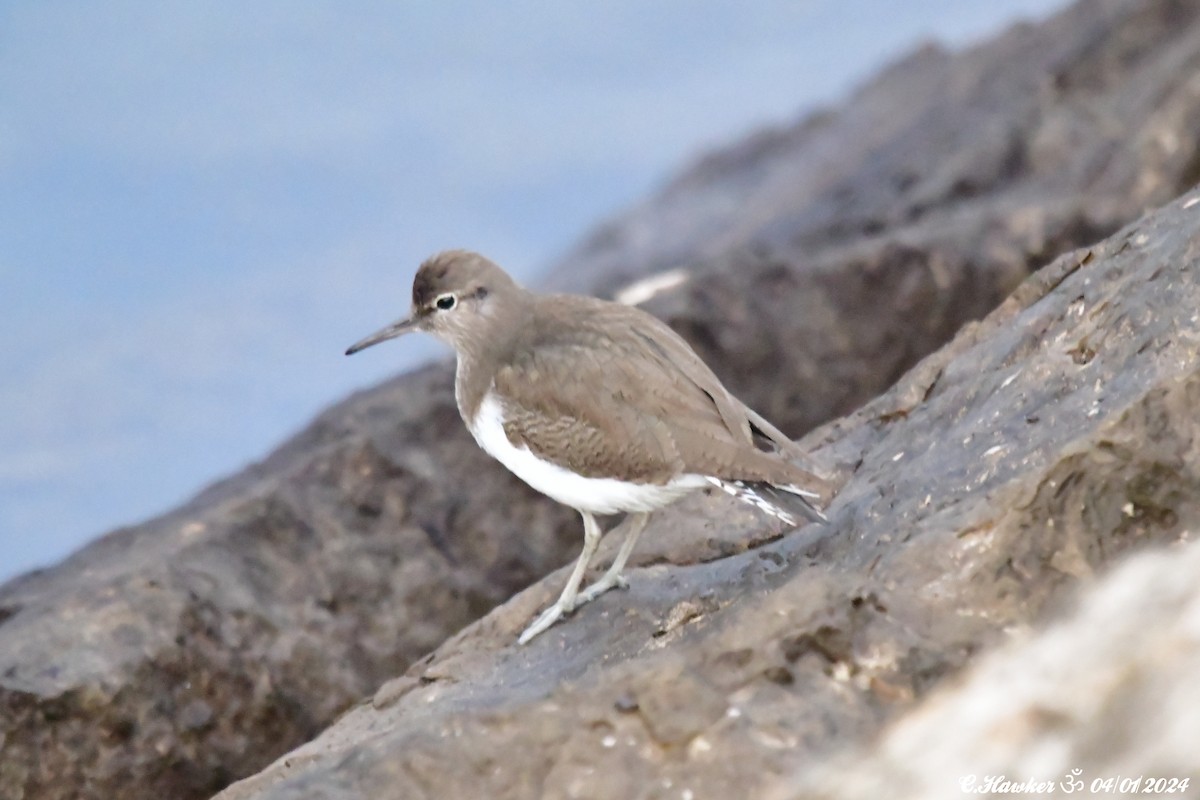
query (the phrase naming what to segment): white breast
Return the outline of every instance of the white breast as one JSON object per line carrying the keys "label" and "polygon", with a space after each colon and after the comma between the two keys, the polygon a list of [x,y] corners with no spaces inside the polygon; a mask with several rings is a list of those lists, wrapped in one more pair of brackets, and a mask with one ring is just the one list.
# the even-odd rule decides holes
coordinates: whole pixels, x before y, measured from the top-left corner
{"label": "white breast", "polygon": [[527,447],[516,447],[509,440],[503,428],[504,416],[502,404],[490,391],[484,398],[469,427],[477,443],[488,453],[536,490],[570,507],[599,514],[650,511],[669,504],[691,490],[706,484],[705,478],[698,475],[683,475],[665,485],[641,484],[610,478],[590,478],[579,475],[533,454]]}

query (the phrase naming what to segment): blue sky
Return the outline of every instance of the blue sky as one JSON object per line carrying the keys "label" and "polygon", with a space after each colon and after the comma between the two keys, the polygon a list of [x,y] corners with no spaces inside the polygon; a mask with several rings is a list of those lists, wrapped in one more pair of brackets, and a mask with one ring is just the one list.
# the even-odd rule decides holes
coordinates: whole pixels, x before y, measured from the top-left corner
{"label": "blue sky", "polygon": [[960,46],[1014,21],[1059,9],[1064,0],[807,0],[542,2],[108,2],[98,4],[48,1],[0,3],[0,578],[56,560],[97,534],[165,511],[215,479],[259,458],[330,403],[443,351],[417,339],[345,360],[343,347],[405,311],[411,274],[422,257],[449,246],[479,248],[530,281],[591,226],[647,193],[704,149],[836,100],[875,69],[926,37]]}

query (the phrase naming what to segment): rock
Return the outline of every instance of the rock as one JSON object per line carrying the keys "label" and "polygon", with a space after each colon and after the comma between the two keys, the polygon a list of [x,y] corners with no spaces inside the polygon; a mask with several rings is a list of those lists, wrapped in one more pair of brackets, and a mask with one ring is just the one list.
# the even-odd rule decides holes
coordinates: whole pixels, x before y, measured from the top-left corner
{"label": "rock", "polygon": [[[541,499],[501,469],[494,469],[466,432],[453,405],[452,375],[438,366],[353,397],[325,414],[304,433],[248,472],[214,487],[180,510],[142,526],[115,532],[53,569],[25,576],[0,588],[0,797],[206,797],[280,753],[311,738],[342,711],[535,577],[555,567],[577,548],[577,517]],[[445,475],[473,475],[468,488],[447,485]]]}
{"label": "rock", "polygon": [[552,269],[549,285],[574,290],[597,289],[614,296],[665,274],[685,281],[646,304],[684,333],[740,397],[795,436],[836,415],[848,413],[889,386],[922,356],[946,341],[963,324],[993,309],[1027,274],[1065,250],[1098,240],[1150,208],[1166,203],[1200,180],[1200,107],[1192,78],[1200,69],[1200,6],[1163,0],[1096,0],[1081,2],[1038,26],[1018,26],[992,41],[957,55],[927,46],[890,68],[834,110],[743,140],[703,158],[654,196],[598,229]]}
{"label": "rock", "polygon": [[886,728],[879,742],[828,763],[813,763],[766,794],[773,798],[959,798],[969,792],[1013,793],[1003,783],[1035,787],[1018,793],[1030,796],[1057,794],[1194,796],[1199,779],[1194,744],[1200,740],[1200,688],[1195,680],[1200,665],[1200,545],[1192,544],[1139,555],[1094,584],[1069,615],[1033,636],[1020,634],[999,651],[976,662],[960,680],[933,693],[917,709]]}
{"label": "rock", "polygon": [[[700,520],[724,519],[762,529],[767,523],[737,516],[722,496],[702,497],[655,515],[646,534],[664,564],[632,574],[630,592],[606,596],[521,649],[512,642],[532,611],[550,598],[565,572],[538,584],[477,622],[410,669],[386,703],[359,705],[314,740],[217,796],[222,800],[358,797],[756,797],[867,743],[876,731],[915,708],[912,718],[899,722],[854,796],[879,797],[898,773],[918,798],[959,792],[957,777],[943,790],[921,764],[968,764],[971,754],[983,754],[978,771],[1043,764],[1021,742],[1072,731],[1081,765],[1097,769],[1106,750],[1088,751],[1093,742],[1125,743],[1129,770],[1181,769],[1179,758],[1155,761],[1150,746],[1086,726],[1089,714],[1114,724],[1138,716],[1143,692],[1154,692],[1162,732],[1182,755],[1196,707],[1170,705],[1168,697],[1190,699],[1195,631],[1191,604],[1177,623],[1160,619],[1176,597],[1195,605],[1196,587],[1176,570],[1156,598],[1127,599],[1116,621],[1095,629],[1119,604],[1102,592],[1078,627],[1101,663],[1080,665],[1068,639],[1035,657],[1060,681],[1091,675],[1087,688],[1057,696],[1064,710],[1034,704],[1030,717],[1004,699],[1053,697],[1052,689],[1013,660],[981,665],[976,681],[920,704],[982,651],[1019,635],[1062,606],[1072,589],[1141,547],[1182,545],[1200,526],[1200,189],[1090,248],[1065,254],[1024,283],[1000,307],[911,370],[888,392],[848,418],[822,427],[801,442],[841,468],[847,482],[831,508],[829,526],[807,526],[757,548],[700,563],[682,558]],[[1160,642],[1144,625],[1157,616],[1157,627],[1182,649],[1163,674],[1136,644]],[[1017,728],[997,746],[991,719]],[[977,713],[971,699],[982,690],[992,705]],[[1053,768],[1069,763],[1055,740]],[[1124,679],[1126,661],[1145,673]],[[1134,586],[1153,580],[1141,567]],[[921,747],[949,743],[942,753]]]}
{"label": "rock", "polygon": [[1019,25],[992,41],[958,54],[932,45],[919,49],[866,84],[841,106],[777,129],[763,131],[703,157],[656,194],[597,229],[552,269],[549,284],[575,290],[603,288],[612,293],[628,281],[701,262],[721,263],[738,254],[780,250],[806,265],[819,251],[883,238],[919,256],[935,245],[968,255],[975,269],[1008,267],[1010,278],[1023,272],[1029,259],[1046,261],[1092,232],[1110,232],[1146,209],[1166,203],[1200,179],[1200,153],[1194,132],[1200,122],[1191,77],[1198,67],[1197,8],[1192,4],[1160,0],[1097,0],[1079,3],[1038,25]]}
{"label": "rock", "polygon": [[[377,698],[259,781],[286,792],[280,770],[328,790],[330,743],[363,760],[362,784],[449,796],[486,785],[497,798],[530,786],[585,787],[597,768],[635,793],[655,791],[646,774],[683,783],[682,755],[709,760],[731,786],[759,744],[761,780],[790,773],[811,743],[847,743],[928,690],[1008,625],[1032,619],[1053,597],[1128,546],[1173,539],[1187,510],[1186,472],[1164,450],[1159,467],[1133,468],[1122,459],[1145,450],[1136,442],[1109,450],[1087,441],[1082,422],[1097,424],[1143,380],[1158,386],[1162,352],[1181,354],[1184,343],[1170,330],[1119,369],[1104,358],[1123,350],[1138,317],[1096,316],[1116,327],[1089,329],[1042,366],[1000,388],[996,371],[949,357],[940,380],[928,362],[867,410],[811,439],[848,476],[862,457],[835,529],[785,537],[746,509],[703,495],[658,518],[632,562],[644,566],[631,592],[598,602],[534,649],[508,650],[514,632],[562,583],[557,574],[447,642],[446,638],[579,551],[574,514],[534,494],[479,451],[457,418],[446,364],[405,376],[340,403],[269,457],[160,519],[112,533],[58,565],[0,586],[0,796],[21,798],[206,797],[313,737],[364,697]],[[680,284],[649,299],[747,400],[796,435],[875,396],[967,322],[988,312],[1033,268],[1061,250],[1087,243],[1196,180],[1198,7],[1169,1],[1091,0],[1038,27],[1023,27],[959,55],[924,49],[860,92],[844,109],[754,137],[706,160],[618,226],[577,252],[555,279],[605,291],[688,262]],[[1013,365],[1042,352],[1023,321],[1047,308],[1031,299],[1065,260],[1024,288],[972,336],[1009,337]],[[1063,397],[1014,417],[998,405],[1008,428],[925,408],[951,390],[967,412],[986,389],[1009,402],[1051,380]],[[1017,535],[979,493],[1016,485],[1041,469],[1059,484],[1033,492],[1027,525],[1058,525],[1044,542]],[[1148,221],[1127,252],[1191,254]],[[1120,386],[1090,418],[1083,385],[1062,381],[1101,373]],[[1132,297],[1103,300],[1132,314],[1137,296],[1177,312],[1174,298],[1113,279]],[[1127,524],[1098,544],[1070,509],[1087,500],[1100,525]],[[396,785],[371,763],[408,735]],[[876,558],[894,585],[863,583],[862,560]],[[357,725],[382,725],[378,752],[348,734]],[[501,735],[470,757],[443,744]],[[777,647],[756,616],[776,602]],[[795,697],[817,696],[813,712],[790,721]],[[1110,502],[1132,484],[1132,518]],[[916,626],[906,639],[885,624],[892,614]],[[1093,459],[1108,459],[1111,483],[1098,487]],[[979,591],[960,581],[962,569],[981,572]],[[1083,437],[1066,456],[1052,436]],[[904,536],[942,547],[892,548]],[[943,437],[977,433],[953,453]],[[925,437],[936,458],[903,446]],[[590,614],[607,614],[603,638],[598,636]],[[909,649],[863,651],[865,641]],[[824,565],[793,582],[810,558]],[[1095,264],[1120,260],[1105,250]]]}

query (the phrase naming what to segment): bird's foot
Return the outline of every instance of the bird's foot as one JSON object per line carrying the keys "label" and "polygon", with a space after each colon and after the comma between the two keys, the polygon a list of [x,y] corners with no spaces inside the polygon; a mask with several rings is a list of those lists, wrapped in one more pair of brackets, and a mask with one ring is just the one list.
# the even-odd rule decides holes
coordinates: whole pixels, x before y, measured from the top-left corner
{"label": "bird's foot", "polygon": [[576,607],[593,600],[613,588],[629,589],[629,584],[626,578],[618,573],[607,573],[589,586],[576,597]]}
{"label": "bird's foot", "polygon": [[[572,609],[566,609],[561,599],[544,610],[521,634],[517,640],[520,645],[526,644],[536,636],[545,631]],[[572,602],[572,606],[577,605]]]}
{"label": "bird's foot", "polygon": [[568,615],[581,606],[593,600],[613,588],[628,589],[629,585],[624,576],[618,573],[607,573],[566,603],[562,598],[544,610],[522,633],[518,639],[519,644],[525,644],[560,620],[563,616]]}

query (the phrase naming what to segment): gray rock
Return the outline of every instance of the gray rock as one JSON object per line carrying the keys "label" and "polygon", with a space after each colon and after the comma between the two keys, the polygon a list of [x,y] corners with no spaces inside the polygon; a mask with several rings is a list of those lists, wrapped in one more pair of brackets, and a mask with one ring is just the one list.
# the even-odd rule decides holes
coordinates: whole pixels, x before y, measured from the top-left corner
{"label": "gray rock", "polygon": [[1196,6],[1167,0],[1087,0],[1036,26],[1020,25],[993,40],[959,54],[931,45],[916,51],[868,83],[841,106],[753,136],[705,156],[652,197],[600,227],[552,269],[550,284],[572,289],[615,288],[630,280],[701,261],[722,263],[741,251],[782,250],[805,262],[824,249],[882,237],[920,255],[936,244],[970,255],[977,271],[989,264],[1020,274],[1030,258],[1048,260],[1089,232],[1110,232],[1146,209],[1166,203],[1200,179],[1196,132],[1200,119],[1189,77],[1200,67]]}
{"label": "gray rock", "polygon": [[[758,797],[866,743],[882,726],[914,707],[984,650],[1031,626],[1061,605],[1069,590],[1140,547],[1176,545],[1195,536],[1200,512],[1200,190],[1092,247],[1066,254],[1027,281],[981,323],[970,326],[861,411],[814,431],[803,443],[840,467],[848,481],[830,510],[831,523],[794,531],[755,549],[705,561],[694,543],[698,529],[712,524],[762,532],[767,523],[740,514],[723,496],[701,498],[655,515],[647,530],[654,567],[634,572],[629,593],[606,596],[522,649],[511,642],[532,611],[551,597],[564,572],[533,587],[463,631],[370,703],[354,709],[316,739],[219,795],[220,800],[375,797]],[[1196,705],[1172,705],[1167,696],[1195,700],[1189,652],[1169,660],[1162,674],[1147,653],[1119,656],[1149,673],[1130,686],[1102,676],[1121,675],[1118,662],[1072,667],[1075,654],[1060,646],[1046,668],[1062,676],[1095,675],[1081,704],[1111,722],[1140,719],[1142,692],[1157,692],[1162,734],[1179,754],[1187,739]],[[922,740],[947,744],[948,759],[973,736],[986,765],[1035,765],[1037,752],[1022,758],[1019,735],[1006,758],[984,748],[995,731],[979,718],[970,726],[937,724],[971,716],[973,685],[934,699],[884,742],[874,782],[844,796],[878,797],[892,770],[907,776],[939,755],[917,751]],[[1090,653],[1112,654],[1158,640],[1143,630],[1182,590],[1178,572],[1157,601],[1131,601],[1103,631],[1087,633]],[[1122,739],[1069,719],[1059,724],[1051,708],[1023,724],[1063,734],[1084,767],[1096,768],[1106,750],[1089,753],[1089,744]],[[1122,769],[1180,768],[1179,758],[1154,761],[1152,749],[1134,742]],[[1004,683],[986,688],[996,718],[1010,721],[1020,708],[1018,688],[1004,710]],[[1158,624],[1194,640],[1194,608],[1183,606],[1184,621]],[[949,796],[949,791],[924,792],[937,774],[923,776],[908,797]],[[1117,612],[1109,594],[1084,619]],[[977,681],[1000,680],[1005,670],[989,663]],[[913,757],[886,760],[888,747]]]}
{"label": "gray rock", "polygon": [[[454,411],[452,378],[439,366],[348,399],[266,460],[162,519],[109,535],[52,570],[25,576],[0,589],[0,797],[205,797],[279,753],[311,738],[343,710],[513,592],[564,561],[577,546],[577,521],[570,512],[544,502],[479,451]],[[473,476],[465,486],[447,485],[446,475]]]}
{"label": "gray rock", "polygon": [[[813,439],[848,477],[861,456],[834,535],[782,536],[746,510],[704,495],[659,518],[633,562],[647,567],[631,592],[598,602],[533,650],[500,649],[563,579],[553,576],[421,661],[452,634],[579,551],[578,524],[571,513],[532,493],[479,451],[457,417],[445,364],[408,375],[340,403],[269,457],[160,519],[112,533],[58,565],[0,586],[0,796],[18,798],[205,797],[310,739],[391,677],[409,672],[378,695],[379,711],[355,710],[345,724],[382,725],[389,747],[409,735],[395,785],[444,797],[485,786],[498,798],[536,781],[570,790],[608,752],[629,766],[606,772],[641,793],[652,762],[679,788],[686,753],[721,761],[724,732],[763,743],[762,776],[792,773],[799,743],[851,741],[963,663],[1007,622],[1028,620],[1077,575],[1142,541],[1169,541],[1187,508],[1169,465],[1138,473],[1121,459],[1141,446],[1083,447],[1070,461],[1047,436],[1080,437],[1083,389],[1051,370],[1024,373],[1001,391],[980,350],[977,363],[949,360],[940,381],[918,369],[879,403]],[[960,55],[923,50],[863,90],[845,108],[711,156],[622,224],[650,239],[605,234],[575,254],[566,282],[607,291],[687,261],[686,281],[647,302],[686,334],[738,393],[796,435],[877,395],[961,327],[998,304],[1031,269],[1064,249],[1089,242],[1196,180],[1200,7],[1167,1],[1091,0],[1042,26],[1020,28]],[[985,525],[958,539],[957,515],[978,514],[979,485],[996,492],[1039,469],[1059,470],[1028,506],[1063,518],[1051,537],[1015,539],[1008,557],[992,563],[1008,544]],[[1046,399],[1040,382],[1051,382],[1064,399],[1025,410],[1030,421],[992,432],[987,419],[919,415],[924,393],[956,392],[962,415],[988,390],[1013,403],[1017,386]],[[1113,323],[1065,345],[1079,381],[1101,373],[1102,354],[1123,352],[1137,317],[1100,317]],[[1127,527],[1099,543],[1067,531],[1068,503],[1087,504],[1108,525],[1126,477],[1138,488]],[[1159,380],[1160,352],[1180,353],[1179,332],[1168,331],[1120,369],[1103,367],[1126,399],[1130,382]],[[1012,340],[1012,365],[1043,347],[1017,324],[1037,283],[1022,288],[986,330]],[[288,763],[327,768],[330,736],[364,764],[379,756],[339,728]],[[918,634],[901,655],[861,650],[862,642],[891,642],[887,608],[909,620]],[[780,716],[813,692],[815,713],[763,726],[721,711],[731,706],[769,715],[774,692]],[[894,549],[932,509],[940,513],[943,549]],[[955,461],[901,445],[983,429]],[[1177,299],[1112,279],[1135,297],[1109,299],[1130,315],[1139,296],[1166,318]],[[876,557],[892,584],[862,590],[862,564]],[[964,569],[993,570],[977,589],[945,581]],[[778,654],[756,613],[777,602]],[[1111,485],[1092,482],[1091,458],[1115,458]],[[494,736],[475,758],[438,743]],[[295,773],[323,790],[352,776],[328,771]],[[1040,578],[1040,559],[1057,550],[1057,584]],[[1154,248],[1193,258],[1151,226]],[[701,650],[679,649],[710,627],[720,634]],[[987,450],[1015,435],[1029,453]],[[962,541],[992,555],[956,561]],[[797,583],[791,579],[811,558],[825,565]],[[767,699],[730,695],[742,679]],[[942,612],[987,605],[978,618]],[[589,614],[609,614],[601,639]],[[287,790],[276,767],[262,783]],[[364,765],[362,781],[390,779]],[[819,699],[838,696],[846,714]],[[401,708],[409,727],[391,727]]]}
{"label": "gray rock", "polygon": [[[1200,687],[1194,678],[1200,671],[1200,548],[1192,544],[1139,555],[1095,583],[1069,615],[1035,635],[1018,635],[1005,647],[974,664],[960,680],[931,694],[917,709],[886,728],[879,742],[826,763],[813,763],[766,794],[773,800],[797,798],[956,798],[991,787],[991,794],[1106,796],[1195,796],[1200,778],[1195,745],[1200,739]],[[1033,788],[1020,792],[1004,788],[1004,781]]]}
{"label": "gray rock", "polygon": [[965,322],[988,313],[1029,273],[1063,251],[1098,240],[1144,212],[1171,200],[1200,180],[1200,111],[1191,77],[1200,70],[1200,6],[1163,0],[1088,0],[1037,26],[1023,26],[959,55],[928,46],[899,62],[834,110],[749,138],[703,158],[656,195],[596,231],[552,269],[551,286],[617,294],[630,283],[684,269],[691,280],[647,305],[690,338],[736,393],[795,436],[836,414],[848,413],[889,386],[918,359],[945,341]]}

